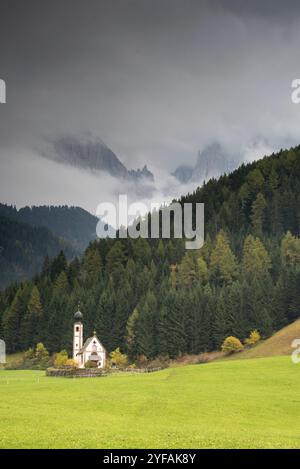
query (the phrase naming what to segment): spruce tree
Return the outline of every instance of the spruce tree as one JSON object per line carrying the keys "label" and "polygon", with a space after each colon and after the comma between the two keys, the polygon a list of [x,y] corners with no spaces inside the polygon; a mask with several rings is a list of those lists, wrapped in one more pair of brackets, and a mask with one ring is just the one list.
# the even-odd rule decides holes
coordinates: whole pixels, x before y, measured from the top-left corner
{"label": "spruce tree", "polygon": [[157,331],[158,311],[158,307],[156,298],[153,292],[149,291],[146,295],[145,300],[139,309],[139,314],[136,327],[136,349],[138,355],[144,355],[148,358],[152,358],[156,355],[157,351]]}
{"label": "spruce tree", "polygon": [[211,254],[210,261],[210,268],[209,266],[210,277],[214,280],[219,284],[230,284],[237,276],[238,271],[238,267],[235,256],[232,251],[229,243],[228,238],[224,232],[220,231],[217,236],[215,246]]}
{"label": "spruce tree", "polygon": [[42,337],[43,313],[43,308],[41,303],[40,294],[38,288],[34,285],[31,291],[30,297],[28,303],[27,310],[22,322],[23,348],[27,349],[34,346],[41,341]]}
{"label": "spruce tree", "polygon": [[271,260],[269,255],[261,240],[259,238],[255,238],[251,235],[248,235],[245,239],[243,249],[242,270],[244,275],[251,278],[255,277],[260,278],[268,273],[271,267]]}
{"label": "spruce tree", "polygon": [[256,235],[261,236],[263,232],[265,225],[265,212],[267,207],[267,203],[265,199],[265,198],[261,192],[259,192],[256,197],[252,205],[251,216],[251,220],[254,232]]}

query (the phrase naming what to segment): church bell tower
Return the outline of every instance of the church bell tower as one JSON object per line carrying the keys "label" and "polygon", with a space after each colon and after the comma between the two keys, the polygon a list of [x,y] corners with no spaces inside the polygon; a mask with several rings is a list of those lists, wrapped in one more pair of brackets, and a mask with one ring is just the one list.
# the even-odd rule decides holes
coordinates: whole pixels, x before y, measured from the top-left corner
{"label": "church bell tower", "polygon": [[81,366],[80,359],[81,356],[78,356],[78,353],[81,349],[83,345],[83,324],[82,322],[83,316],[79,309],[79,305],[78,304],[78,309],[76,313],[74,315],[74,321],[73,344],[73,359]]}

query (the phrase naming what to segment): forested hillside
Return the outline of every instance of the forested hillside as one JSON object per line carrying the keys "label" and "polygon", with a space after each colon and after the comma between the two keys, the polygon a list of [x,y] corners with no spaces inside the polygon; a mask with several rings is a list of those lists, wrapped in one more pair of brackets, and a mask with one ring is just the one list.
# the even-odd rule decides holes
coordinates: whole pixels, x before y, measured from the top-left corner
{"label": "forested hillside", "polygon": [[2,215],[20,222],[28,224],[32,226],[42,226],[47,228],[59,237],[69,241],[77,251],[84,251],[90,242],[96,238],[96,227],[98,219],[85,210],[79,207],[57,206],[37,206],[20,208],[19,210],[12,206],[0,204],[0,215]]}
{"label": "forested hillside", "polygon": [[6,340],[9,351],[23,350],[41,340],[52,352],[71,347],[73,314],[80,299],[87,336],[96,328],[98,336],[109,351],[119,346],[133,358],[141,354],[149,358],[162,354],[174,357],[180,354],[207,351],[219,348],[225,336],[234,335],[244,340],[252,329],[258,329],[264,338],[300,315],[300,242],[299,236],[300,210],[300,146],[270,156],[248,165],[244,165],[232,173],[217,180],[211,180],[192,194],[182,198],[180,202],[205,202],[206,242],[200,251],[186,251],[182,240],[102,240],[91,243],[82,261],[74,260],[69,264],[61,253],[53,262],[45,261],[41,274],[32,281],[10,287],[0,296],[1,328],[0,334]]}
{"label": "forested hillside", "polygon": [[0,289],[18,280],[22,280],[25,278],[29,278],[41,269],[45,256],[49,256],[49,258],[53,258],[58,255],[62,249],[68,258],[74,256],[74,250],[70,244],[52,234],[47,228],[41,227],[32,227],[24,223],[17,222],[10,218],[0,215]]}

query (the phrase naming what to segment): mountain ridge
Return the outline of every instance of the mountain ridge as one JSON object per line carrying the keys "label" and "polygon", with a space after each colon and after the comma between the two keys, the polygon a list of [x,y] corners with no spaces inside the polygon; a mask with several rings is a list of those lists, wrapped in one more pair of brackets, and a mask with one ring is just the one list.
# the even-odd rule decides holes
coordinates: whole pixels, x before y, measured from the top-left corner
{"label": "mountain ridge", "polygon": [[51,148],[41,153],[44,157],[60,163],[64,163],[71,166],[91,171],[105,171],[113,177],[122,180],[128,180],[137,183],[144,179],[150,182],[154,182],[154,174],[148,169],[146,164],[142,169],[129,169],[124,165],[116,154],[99,138],[86,137],[64,136],[51,142]]}
{"label": "mountain ridge", "polygon": [[237,164],[236,162],[236,158],[231,158],[226,150],[221,145],[218,141],[205,146],[203,150],[198,152],[197,160],[194,166],[184,165],[178,166],[172,174],[178,181],[185,184],[189,182],[200,182],[208,181],[209,179],[218,177],[233,170]]}
{"label": "mountain ridge", "polygon": [[45,227],[32,226],[5,216],[0,213],[0,288],[4,288],[9,285],[17,281],[22,281],[31,277],[41,270],[45,257],[54,258],[63,250],[68,260],[75,256],[76,252],[70,243],[54,235],[50,230]]}
{"label": "mountain ridge", "polygon": [[82,208],[73,206],[49,206],[45,205],[39,206],[26,206],[19,209],[15,207],[0,203],[0,214],[16,221],[31,225],[29,226],[46,227],[55,235],[71,243],[76,251],[81,252],[85,250],[90,242],[96,238],[96,226],[99,221],[97,217],[91,214]]}

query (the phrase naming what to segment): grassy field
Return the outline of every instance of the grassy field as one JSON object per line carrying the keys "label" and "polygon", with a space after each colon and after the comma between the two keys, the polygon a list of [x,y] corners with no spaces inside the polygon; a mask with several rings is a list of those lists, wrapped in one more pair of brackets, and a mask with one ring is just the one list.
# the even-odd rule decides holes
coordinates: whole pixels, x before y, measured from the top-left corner
{"label": "grassy field", "polygon": [[260,359],[225,361],[167,369],[156,373],[139,375],[118,375],[101,378],[80,379],[46,378],[43,372],[29,371],[0,371],[0,448],[201,448],[252,448],[287,447],[300,448],[300,365],[293,365],[289,357],[272,357]]}

